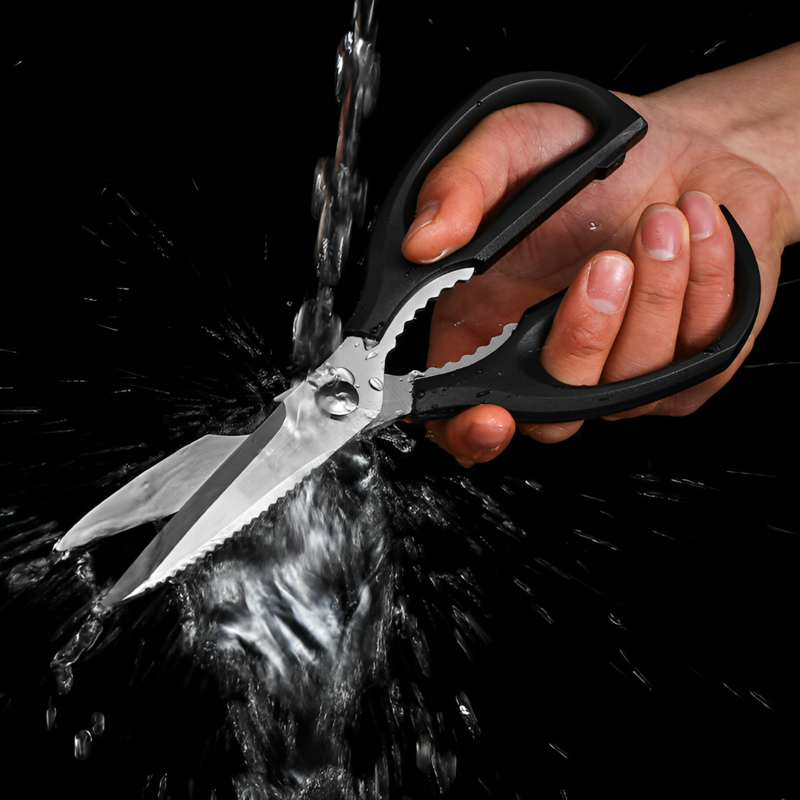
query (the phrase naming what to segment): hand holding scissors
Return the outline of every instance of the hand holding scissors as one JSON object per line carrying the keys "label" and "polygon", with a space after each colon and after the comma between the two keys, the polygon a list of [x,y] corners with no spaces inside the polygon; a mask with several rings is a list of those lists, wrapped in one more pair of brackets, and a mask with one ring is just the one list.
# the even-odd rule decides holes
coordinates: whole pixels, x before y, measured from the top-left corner
{"label": "hand holding scissors", "polygon": [[[618,98],[588,82],[551,73],[514,75],[491,82],[460,106],[419,150],[391,190],[375,225],[367,257],[367,276],[361,299],[340,347],[306,379],[277,398],[277,407],[263,424],[247,437],[204,437],[143,473],[79,521],[56,546],[67,549],[168,514],[175,514],[101,602],[109,608],[175,576],[264,512],[357,435],[402,419],[417,422],[439,419],[477,405],[499,405],[520,423],[551,423],[605,416],[653,402],[704,380],[729,366],[747,341],[759,308],[759,272],[751,248],[729,213],[723,212],[735,249],[735,291],[729,324],[702,350],[646,374],[598,386],[572,386],[551,376],[543,365],[542,350],[564,294],[556,295],[526,310],[518,322],[510,322],[473,353],[423,373],[391,374],[386,367],[388,354],[402,345],[402,332],[420,310],[444,291],[489,269],[527,235],[593,181],[605,179],[623,164],[627,151],[646,135],[645,119]],[[455,148],[474,127],[491,112],[526,102],[556,103],[577,110],[588,119],[594,132],[587,142],[537,174],[483,221],[475,236],[458,251],[417,267],[402,256],[401,247],[412,220],[416,198],[430,169]]]}

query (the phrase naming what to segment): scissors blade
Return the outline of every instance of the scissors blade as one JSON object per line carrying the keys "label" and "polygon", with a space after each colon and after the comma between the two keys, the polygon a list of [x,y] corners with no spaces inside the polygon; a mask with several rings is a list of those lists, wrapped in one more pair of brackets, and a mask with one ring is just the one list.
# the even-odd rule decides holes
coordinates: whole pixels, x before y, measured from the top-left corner
{"label": "scissors blade", "polygon": [[186,568],[269,508],[371,422],[373,416],[357,411],[340,420],[320,410],[315,401],[315,387],[307,380],[283,395],[283,400],[270,417],[240,445],[166,525],[100,602],[108,608],[131,598],[164,581]]}
{"label": "scissors blade", "polygon": [[243,435],[206,435],[153,465],[120,488],[74,524],[55,546],[56,550],[63,551],[82,546],[143,524],[164,518],[176,513],[247,437]]}
{"label": "scissors blade", "polygon": [[[384,392],[386,357],[415,313],[446,289],[473,276],[473,266],[462,266],[442,275],[432,276],[407,299],[391,318],[379,341],[369,347],[360,336],[348,336],[321,368],[279,398],[281,403],[270,417],[242,443],[200,487],[100,601],[108,608],[143,592],[183,570],[269,508],[360,432],[388,424],[408,413],[411,381],[404,378]],[[343,377],[353,391],[355,405],[340,413],[317,405],[318,389],[332,387]]]}

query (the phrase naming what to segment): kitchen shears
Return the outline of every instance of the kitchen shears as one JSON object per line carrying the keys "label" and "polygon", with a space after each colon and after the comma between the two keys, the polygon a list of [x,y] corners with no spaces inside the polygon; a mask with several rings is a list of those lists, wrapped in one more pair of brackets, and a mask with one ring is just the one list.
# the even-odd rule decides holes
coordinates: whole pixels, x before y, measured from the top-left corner
{"label": "kitchen shears", "polygon": [[[519,422],[547,422],[594,418],[646,404],[699,383],[729,366],[745,343],[754,324],[760,303],[760,279],[756,259],[741,229],[723,208],[735,242],[735,294],[730,326],[719,339],[703,351],[664,368],[633,379],[597,386],[569,386],[556,381],[542,367],[539,355],[563,293],[539,303],[478,351],[444,367],[401,375],[387,374],[386,362],[408,322],[443,290],[484,271],[591,181],[604,179],[622,165],[627,151],[645,136],[647,123],[619,98],[584,80],[553,73],[529,73],[493,80],[462,104],[423,145],[394,184],[374,226],[367,256],[367,275],[362,295],[342,342],[325,363],[279,397],[271,415],[250,436],[206,436],[139,475],[79,521],[55,546],[63,551],[143,523],[175,514],[100,602],[109,608],[173,577],[263,513],[356,436],[405,418],[415,422],[451,415],[476,404],[491,403],[506,407]],[[541,172],[494,214],[465,247],[434,264],[419,267],[401,256],[401,242],[413,218],[416,200],[425,176],[481,119],[498,109],[525,102],[550,102],[573,108],[589,119],[595,129],[591,141]]]}

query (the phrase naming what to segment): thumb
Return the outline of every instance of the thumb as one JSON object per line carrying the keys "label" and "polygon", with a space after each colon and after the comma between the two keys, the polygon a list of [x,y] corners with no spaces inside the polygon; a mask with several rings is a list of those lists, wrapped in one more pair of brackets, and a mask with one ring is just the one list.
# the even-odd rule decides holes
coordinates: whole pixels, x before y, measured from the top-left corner
{"label": "thumb", "polygon": [[402,247],[403,255],[411,261],[424,264],[439,260],[467,243],[475,233],[482,218],[484,205],[482,185],[474,172],[444,161],[431,174],[425,182],[419,196],[415,218],[404,239]]}
{"label": "thumb", "polygon": [[496,206],[506,194],[521,186],[540,169],[574,149],[588,139],[592,130],[591,124],[576,111],[551,104],[534,103],[514,106],[492,113],[478,124],[453,151],[434,168],[424,182],[417,203],[416,216],[404,239],[402,251],[406,258],[416,263],[431,263],[462,247],[472,238],[484,216]]}

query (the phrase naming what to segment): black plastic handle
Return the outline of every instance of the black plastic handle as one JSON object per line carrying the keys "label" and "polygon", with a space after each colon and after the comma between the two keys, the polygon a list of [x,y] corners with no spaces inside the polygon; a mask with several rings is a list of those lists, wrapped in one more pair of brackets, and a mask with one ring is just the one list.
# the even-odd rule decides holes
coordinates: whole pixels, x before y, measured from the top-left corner
{"label": "black plastic handle", "polygon": [[701,352],[661,369],[636,378],[597,386],[573,386],[561,383],[547,373],[540,361],[541,351],[564,291],[528,309],[509,339],[496,350],[474,363],[447,373],[419,379],[415,381],[412,418],[418,421],[448,416],[476,404],[489,403],[503,406],[520,422],[559,422],[600,417],[644,405],[688,388],[726,369],[740,352],[753,328],[759,308],[761,288],[757,261],[748,241],[729,211],[723,207],[723,211],[732,233],[735,250],[735,294],[729,327],[718,340]]}
{"label": "black plastic handle", "polygon": [[[429,282],[449,272],[470,266],[479,273],[484,271],[590,182],[607,177],[623,162],[626,151],[646,134],[647,124],[636,112],[615,96],[588,81],[555,73],[525,73],[509,76],[490,82],[458,108],[419,150],[392,188],[376,223],[369,248],[367,278],[358,307],[345,333],[379,340],[395,312]],[[595,133],[589,142],[539,173],[483,226],[469,243],[452,255],[432,265],[422,266],[407,261],[401,254],[402,241],[413,219],[417,196],[425,178],[432,168],[459,143],[478,122],[492,112],[510,106],[528,102],[547,102],[569,107],[583,114],[594,125]]]}

